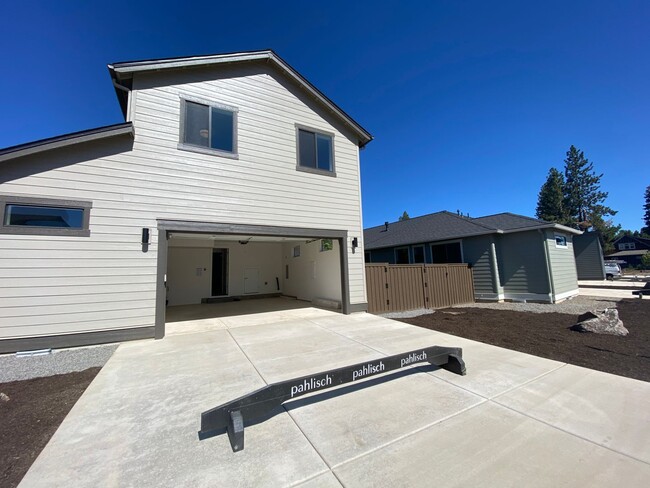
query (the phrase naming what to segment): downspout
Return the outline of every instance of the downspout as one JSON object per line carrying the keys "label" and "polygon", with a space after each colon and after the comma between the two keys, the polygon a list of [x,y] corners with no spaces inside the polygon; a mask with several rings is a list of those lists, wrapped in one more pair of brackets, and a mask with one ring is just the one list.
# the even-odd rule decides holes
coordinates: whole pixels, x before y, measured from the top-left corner
{"label": "downspout", "polygon": [[551,303],[556,303],[556,297],[551,264],[550,259],[550,252],[548,248],[548,240],[545,235],[544,231],[542,229],[538,229],[538,231],[542,237],[544,242],[544,252],[547,270],[547,277],[549,284],[551,295]]}
{"label": "downspout", "polygon": [[501,286],[499,278],[498,265],[496,254],[496,248],[494,238],[492,238],[490,244],[490,255],[492,271],[492,276],[494,284],[494,289],[497,295],[497,301],[501,300],[500,296],[501,294]]}

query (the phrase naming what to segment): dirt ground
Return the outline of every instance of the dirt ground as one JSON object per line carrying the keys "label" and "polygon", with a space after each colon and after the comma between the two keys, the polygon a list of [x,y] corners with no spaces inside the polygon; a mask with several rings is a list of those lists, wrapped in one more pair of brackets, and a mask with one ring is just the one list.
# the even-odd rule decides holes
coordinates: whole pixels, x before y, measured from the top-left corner
{"label": "dirt ground", "polygon": [[78,399],[101,368],[90,368],[85,371],[21,381],[0,383],[0,408],[0,486],[4,488],[12,488],[17,486],[29,468]]}
{"label": "dirt ground", "polygon": [[557,313],[534,313],[474,308],[457,308],[440,310],[430,314],[400,320],[404,322],[477,341],[584,367],[650,382],[650,301],[631,299],[618,302],[619,315],[630,335],[623,337],[571,331],[569,327],[576,323],[577,316]]}

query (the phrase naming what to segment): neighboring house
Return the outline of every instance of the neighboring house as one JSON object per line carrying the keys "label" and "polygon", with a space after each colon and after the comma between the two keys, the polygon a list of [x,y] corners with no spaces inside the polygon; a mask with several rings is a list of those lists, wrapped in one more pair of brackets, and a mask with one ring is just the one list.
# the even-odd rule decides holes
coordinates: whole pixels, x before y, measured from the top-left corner
{"label": "neighboring house", "polygon": [[355,249],[362,235],[360,204],[359,149],[373,139],[369,133],[271,50],[230,54],[116,63],[108,67],[126,122],[12,147],[0,151],[0,277],[0,352],[164,336],[166,305],[195,304],[216,297],[281,294],[308,300],[321,298],[339,302],[344,313],[367,309],[362,249]]}
{"label": "neighboring house", "polygon": [[576,263],[578,280],[604,280],[606,276],[604,264],[603,252],[598,232],[585,232],[581,235],[575,235],[573,238],[573,247]]}
{"label": "neighboring house", "polygon": [[473,269],[475,295],[478,300],[523,300],[557,302],[578,294],[577,274],[572,241],[573,237],[581,232],[564,226],[510,213],[504,213],[478,218],[471,218],[443,211],[364,230],[365,262],[385,262],[393,264],[440,263],[468,263]]}
{"label": "neighboring house", "polygon": [[615,250],[614,252],[608,254],[604,259],[618,262],[623,267],[636,267],[640,265],[643,255],[650,251],[650,239],[631,236],[627,235],[618,239],[613,243]]}

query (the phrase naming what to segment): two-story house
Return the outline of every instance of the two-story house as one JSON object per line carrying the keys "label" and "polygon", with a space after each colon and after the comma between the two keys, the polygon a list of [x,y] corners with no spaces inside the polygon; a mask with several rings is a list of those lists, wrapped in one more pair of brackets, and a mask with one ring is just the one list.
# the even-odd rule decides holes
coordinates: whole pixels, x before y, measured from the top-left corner
{"label": "two-story house", "polygon": [[646,253],[650,252],[650,239],[625,235],[613,242],[615,250],[604,258],[610,260],[614,260],[621,264],[624,267],[637,267],[642,264],[641,260]]}
{"label": "two-story house", "polygon": [[108,67],[126,122],[6,148],[0,154],[0,352],[56,347],[164,336],[166,306],[193,304],[220,297],[281,294],[304,300],[324,299],[339,303],[343,313],[366,310],[361,213],[359,151],[373,136],[271,50],[231,54],[115,63]]}

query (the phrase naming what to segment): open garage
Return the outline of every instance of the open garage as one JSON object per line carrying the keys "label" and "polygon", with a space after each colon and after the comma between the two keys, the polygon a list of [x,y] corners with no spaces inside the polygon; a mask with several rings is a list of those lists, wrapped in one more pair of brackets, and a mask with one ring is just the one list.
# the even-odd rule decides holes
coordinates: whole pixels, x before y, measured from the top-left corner
{"label": "open garage", "polygon": [[[164,323],[177,317],[197,318],[220,314],[219,306],[242,300],[241,308],[255,310],[260,307],[247,300],[265,297],[264,309],[273,308],[274,302],[268,298],[294,298],[297,308],[309,303],[348,313],[347,256],[345,252],[346,231],[205,223],[166,221],[158,223],[162,238],[158,250],[159,273],[162,278],[157,294],[157,336],[164,336]],[[287,308],[287,300],[277,300],[278,309]]]}

